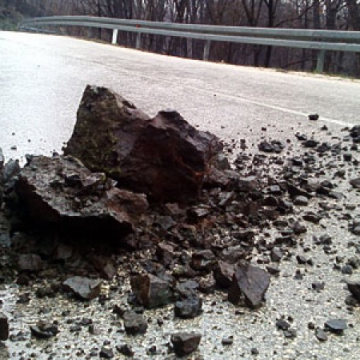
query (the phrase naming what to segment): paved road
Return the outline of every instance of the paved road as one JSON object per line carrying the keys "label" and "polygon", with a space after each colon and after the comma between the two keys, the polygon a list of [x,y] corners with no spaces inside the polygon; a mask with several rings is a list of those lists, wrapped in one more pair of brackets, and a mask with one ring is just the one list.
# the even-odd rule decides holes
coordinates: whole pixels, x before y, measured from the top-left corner
{"label": "paved road", "polygon": [[[300,131],[310,135],[314,132],[316,138],[325,134],[326,140],[336,144],[348,133],[338,131],[345,125],[360,124],[360,82],[317,76],[294,74],[172,58],[73,39],[40,35],[0,32],[0,144],[7,156],[21,157],[26,153],[49,153],[53,150],[60,150],[63,142],[70,137],[75,120],[76,111],[85,85],[89,83],[111,87],[153,116],[161,108],[176,108],[191,122],[228,140],[245,138],[247,143],[256,143],[262,137],[288,138],[296,149],[293,132]],[[358,238],[348,231],[348,218],[360,213],[355,205],[359,203],[358,195],[349,185],[347,179],[333,179],[338,166],[353,177],[358,174],[359,151],[352,151],[353,162],[342,162],[342,157],[319,156],[319,168],[324,169],[324,178],[338,183],[337,191],[344,193],[346,197],[340,201],[333,199],[312,199],[308,208],[296,207],[289,221],[300,219],[304,210],[322,212],[319,202],[329,203],[331,210],[319,225],[306,223],[308,231],[298,238],[299,246],[284,251],[285,260],[280,264],[281,276],[272,279],[265,306],[257,311],[237,310],[221,294],[204,299],[204,314],[196,319],[167,321],[160,327],[153,321],[145,337],[134,338],[130,341],[142,359],[165,357],[145,355],[146,350],[155,343],[161,352],[173,331],[194,329],[203,333],[201,349],[205,359],[309,360],[330,359],[358,360],[360,342],[359,311],[350,312],[344,302],[348,293],[342,281],[351,277],[334,270],[335,256],[344,259],[342,263],[355,256],[355,247],[348,244],[358,244]],[[100,325],[101,335],[89,337],[84,330],[74,345],[74,333],[62,329],[56,340],[46,343],[35,341],[7,341],[11,359],[17,359],[30,351],[40,360],[49,358],[49,352],[54,351],[56,359],[72,359],[74,350],[81,346],[88,352],[94,348],[100,349],[109,338],[112,345],[124,339],[116,329],[117,325],[99,302],[93,302],[89,308],[80,303],[69,304],[60,300],[59,306],[47,315],[42,313],[41,317],[55,319],[63,316],[64,308],[77,318],[92,316],[96,325]],[[18,294],[15,286],[10,289],[0,288],[0,296],[4,301],[3,308],[10,306],[15,315],[11,323],[13,334],[26,329],[39,318],[40,309],[52,308],[52,300],[32,298],[31,306],[15,304]],[[349,328],[343,336],[330,335],[327,342],[319,342],[307,325],[311,322],[320,328],[330,318],[348,319]],[[276,330],[275,321],[282,316],[293,318],[291,328],[297,331],[296,339],[286,339],[281,331]],[[332,248],[338,252],[324,253],[322,246],[314,246],[313,235],[322,235],[326,233],[332,236]],[[145,314],[153,318],[173,319],[173,308]],[[299,265],[294,257],[296,253],[314,261],[315,266]],[[234,346],[224,347],[221,343],[222,336],[234,336]],[[316,282],[325,282],[325,290],[313,292],[312,284]],[[316,112],[322,117],[317,122],[308,121],[307,115]],[[275,228],[266,233],[267,240],[275,239],[278,234]],[[304,277],[303,281],[292,279],[299,271]],[[331,132],[317,131],[325,124]],[[359,269],[355,271],[352,280],[359,279]],[[254,347],[259,351],[259,356],[252,355]],[[115,331],[108,333],[109,323]],[[17,150],[11,150],[12,145],[17,145]],[[286,151],[293,155],[289,145]]]}
{"label": "paved road", "polygon": [[[175,108],[191,123],[213,132],[226,139],[239,137],[253,139],[260,135],[260,127],[267,126],[267,136],[278,136],[279,132],[287,135],[295,130],[311,130],[312,126],[319,127],[319,123],[311,123],[306,119],[309,113],[320,113],[322,126],[326,122],[329,128],[360,123],[360,82],[334,78],[289,73],[189,60],[151,54],[139,51],[65,37],[11,32],[0,32],[0,145],[7,157],[20,157],[27,153],[49,153],[53,150],[60,151],[63,142],[70,137],[75,120],[76,112],[84,87],[89,84],[109,86],[147,112],[153,115],[162,108]],[[18,150],[10,150],[15,144]]]}

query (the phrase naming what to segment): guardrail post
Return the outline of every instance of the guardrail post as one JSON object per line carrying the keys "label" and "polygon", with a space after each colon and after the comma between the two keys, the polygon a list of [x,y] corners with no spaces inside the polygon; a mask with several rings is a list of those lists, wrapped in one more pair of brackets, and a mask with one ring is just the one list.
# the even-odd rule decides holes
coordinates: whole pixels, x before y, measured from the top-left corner
{"label": "guardrail post", "polygon": [[320,50],[318,53],[317,59],[317,63],[316,72],[321,73],[323,72],[324,68],[325,54],[325,50]]}
{"label": "guardrail post", "polygon": [[112,42],[112,44],[117,44],[118,33],[118,29],[113,29]]}
{"label": "guardrail post", "polygon": [[138,32],[136,38],[136,49],[140,49],[141,47],[141,32]]}
{"label": "guardrail post", "polygon": [[209,56],[210,50],[211,41],[209,40],[208,39],[205,43],[204,49],[203,60],[209,60]]}

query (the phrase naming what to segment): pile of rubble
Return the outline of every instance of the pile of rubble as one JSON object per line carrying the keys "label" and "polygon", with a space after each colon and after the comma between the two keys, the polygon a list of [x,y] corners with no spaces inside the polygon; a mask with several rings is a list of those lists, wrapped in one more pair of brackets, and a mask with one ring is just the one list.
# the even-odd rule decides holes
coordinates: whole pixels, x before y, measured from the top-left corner
{"label": "pile of rubble", "polygon": [[[161,111],[152,119],[126,100],[108,89],[88,86],[85,90],[77,115],[77,122],[72,136],[64,150],[64,155],[44,156],[29,156],[23,169],[14,161],[5,162],[1,156],[1,231],[3,264],[0,273],[3,280],[13,278],[22,287],[46,278],[51,280],[47,287],[38,287],[36,297],[52,297],[63,294],[87,301],[103,297],[102,284],[118,278],[123,271],[130,280],[132,292],[129,297],[127,306],[118,306],[113,309],[123,320],[126,333],[134,335],[146,333],[147,323],[136,309],[140,307],[150,309],[173,304],[175,317],[186,319],[193,318],[202,314],[202,295],[219,290],[226,292],[231,303],[256,309],[264,303],[271,276],[279,275],[278,264],[282,259],[293,255],[291,249],[299,243],[298,238],[307,231],[307,223],[319,224],[331,209],[327,199],[341,200],[345,195],[337,189],[337,180],[345,179],[345,169],[331,168],[331,159],[340,156],[358,170],[359,162],[351,156],[360,142],[360,126],[352,127],[345,139],[349,145],[323,143],[302,134],[295,135],[306,151],[304,155],[287,158],[280,156],[287,145],[279,141],[261,142],[258,149],[269,154],[239,155],[231,166],[221,141],[212,134],[196,130],[174,110]],[[175,333],[171,338],[173,350],[180,356],[193,352],[200,343],[200,333]],[[32,335],[39,338],[55,337],[59,331],[57,324],[40,322],[30,327]],[[360,281],[348,283],[348,288],[352,295],[346,302],[359,307],[360,297]],[[9,332],[6,316],[0,313],[0,340],[6,340]],[[349,218],[349,231],[360,236],[360,218]],[[331,253],[331,236],[323,236],[315,241]],[[322,168],[326,159],[332,178],[322,179]],[[348,184],[355,190],[360,188],[360,177],[352,177]],[[297,255],[297,262],[311,265],[312,259]],[[316,201],[322,211],[310,211],[308,205]],[[124,354],[132,354],[131,349],[123,346],[117,350]],[[354,260],[349,266],[355,268],[360,265],[360,259]],[[104,349],[101,357],[112,358],[111,353]],[[304,209],[303,213],[294,212],[294,207]],[[26,303],[30,300],[24,295],[20,300]],[[277,236],[269,236],[275,230]]]}

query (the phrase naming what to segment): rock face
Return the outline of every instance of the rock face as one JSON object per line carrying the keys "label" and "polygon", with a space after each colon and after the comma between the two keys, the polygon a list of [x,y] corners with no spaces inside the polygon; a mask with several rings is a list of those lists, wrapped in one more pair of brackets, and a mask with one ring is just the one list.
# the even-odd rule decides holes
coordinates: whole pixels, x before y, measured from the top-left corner
{"label": "rock face", "polygon": [[17,192],[24,205],[27,213],[32,219],[43,223],[57,224],[63,228],[69,227],[76,230],[80,229],[90,234],[101,233],[103,239],[118,241],[124,235],[131,233],[137,217],[145,211],[148,205],[144,195],[132,193],[128,191],[115,188],[112,180],[106,178],[104,173],[92,173],[77,160],[71,157],[65,157],[57,156],[52,158],[38,156],[32,158],[28,165],[22,169],[17,184]]}
{"label": "rock face", "polygon": [[132,289],[137,299],[144,307],[149,308],[154,308],[168,304],[171,302],[172,292],[170,286],[168,282],[150,274],[142,275],[135,276],[131,278],[131,283]]}
{"label": "rock face", "polygon": [[118,181],[120,186],[139,192],[145,193],[153,200],[163,202],[188,202],[196,198],[206,175],[210,173],[210,169],[214,158],[222,149],[222,145],[217,137],[209,133],[198,131],[184,120],[177,111],[161,111],[152,119],[119,95],[105,88],[92,86],[86,86],[77,114],[77,122],[72,136],[64,150],[65,154],[77,157],[90,169],[97,172],[104,172],[112,178]]}
{"label": "rock face", "polygon": [[261,269],[251,265],[245,263],[241,263],[235,270],[232,284],[230,288],[228,297],[229,301],[236,305],[241,301],[242,297],[245,297],[245,302],[248,306],[252,308],[256,308],[260,306],[264,300],[264,296],[270,284],[270,275],[265,271]]}
{"label": "rock face", "polygon": [[101,287],[101,280],[93,279],[86,278],[86,277],[75,276],[70,278],[63,282],[64,289],[71,291],[80,298],[84,300],[91,300],[100,295]]}

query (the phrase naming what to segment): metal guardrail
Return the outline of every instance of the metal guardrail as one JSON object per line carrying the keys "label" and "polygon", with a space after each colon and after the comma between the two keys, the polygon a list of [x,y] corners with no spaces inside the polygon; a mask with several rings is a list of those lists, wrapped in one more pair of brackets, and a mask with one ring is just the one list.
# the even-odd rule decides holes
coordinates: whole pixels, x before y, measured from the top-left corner
{"label": "metal guardrail", "polygon": [[360,53],[360,32],[352,31],[311,30],[297,29],[283,29],[225,26],[171,23],[165,22],[156,22],[140,20],[131,20],[100,17],[80,16],[55,16],[51,17],[36,18],[24,20],[20,25],[20,29],[40,28],[43,26],[77,26],[93,28],[103,28],[113,30],[112,43],[116,45],[118,36],[118,31],[125,31],[137,33],[136,44],[138,50],[141,46],[141,34],[150,34],[204,40],[205,42],[203,59],[208,60],[212,41],[222,41],[238,43],[285,47],[318,50],[317,67],[317,72],[322,72],[324,67],[325,51],[355,52]]}

